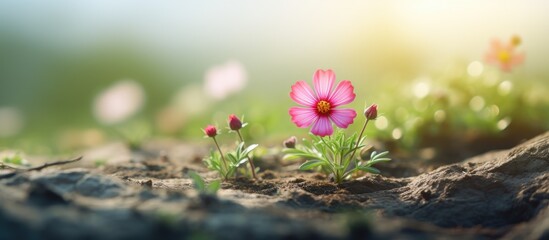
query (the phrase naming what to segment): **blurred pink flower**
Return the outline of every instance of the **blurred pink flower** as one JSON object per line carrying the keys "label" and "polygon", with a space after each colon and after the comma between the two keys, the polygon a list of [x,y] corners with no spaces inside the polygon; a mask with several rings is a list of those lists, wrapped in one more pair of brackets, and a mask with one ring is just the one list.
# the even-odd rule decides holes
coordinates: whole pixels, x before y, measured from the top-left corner
{"label": "blurred pink flower", "polygon": [[211,67],[206,73],[205,78],[204,89],[207,95],[215,99],[220,100],[224,99],[232,94],[236,93],[240,91],[245,87],[247,80],[247,74],[244,67],[240,62],[234,61],[230,61],[226,63],[218,66]]}
{"label": "blurred pink flower", "polygon": [[144,104],[145,96],[143,88],[136,82],[132,80],[122,80],[109,87],[98,95],[94,101],[93,110],[95,117],[101,122],[105,124],[114,124],[122,122],[139,111]]}
{"label": "blurred pink flower", "polygon": [[308,127],[312,124],[311,132],[318,136],[327,136],[333,134],[332,120],[339,128],[347,128],[353,121],[357,114],[353,109],[343,108],[345,109],[338,109],[339,106],[350,103],[355,99],[354,88],[350,81],[346,80],[340,82],[334,90],[335,75],[332,70],[328,70],[324,71],[319,69],[315,73],[313,77],[314,92],[306,82],[300,81],[296,82],[291,88],[290,97],[297,103],[304,107],[293,107],[289,110],[292,120],[298,127],[303,128]]}
{"label": "blurred pink flower", "polygon": [[512,68],[522,63],[525,57],[524,53],[518,53],[515,51],[516,47],[521,43],[520,38],[514,36],[509,43],[502,43],[499,39],[494,39],[491,43],[490,49],[486,54],[485,58],[488,63],[496,65],[503,71],[510,72]]}

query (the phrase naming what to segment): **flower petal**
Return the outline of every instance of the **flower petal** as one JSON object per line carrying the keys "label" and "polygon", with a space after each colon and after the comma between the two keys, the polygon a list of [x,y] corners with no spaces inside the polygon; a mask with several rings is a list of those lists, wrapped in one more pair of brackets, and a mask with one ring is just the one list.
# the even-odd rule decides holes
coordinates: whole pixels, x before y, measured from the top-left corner
{"label": "flower petal", "polygon": [[351,102],[355,99],[356,95],[354,92],[354,88],[350,81],[346,80],[340,82],[335,89],[331,94],[329,97],[329,100],[334,108],[335,107],[342,105],[347,104]]}
{"label": "flower petal", "polygon": [[316,97],[313,91],[307,83],[303,81],[297,81],[291,88],[290,97],[297,103],[304,106],[314,106],[316,102]]}
{"label": "flower petal", "polygon": [[494,52],[492,51],[491,51],[485,54],[485,60],[488,64],[489,63],[493,64],[498,62],[497,58]]}
{"label": "flower petal", "polygon": [[333,131],[333,128],[329,118],[324,116],[320,116],[314,123],[312,128],[311,131],[315,135],[323,137],[324,136],[332,135]]}
{"label": "flower petal", "polygon": [[511,61],[513,65],[517,65],[522,63],[524,62],[525,54],[523,53],[516,53],[513,57]]}
{"label": "flower petal", "polygon": [[292,119],[291,119],[298,127],[303,128],[310,126],[313,122],[317,120],[319,116],[316,113],[315,109],[311,108],[305,108],[294,107],[290,108],[289,113],[290,114]]}
{"label": "flower petal", "polygon": [[505,72],[511,72],[512,68],[512,64],[510,63],[500,63],[500,69]]}
{"label": "flower petal", "polygon": [[329,96],[334,84],[335,80],[335,75],[332,70],[327,70],[325,71],[320,69],[315,72],[315,73],[313,77],[313,82],[315,90],[319,99],[328,99]]}
{"label": "flower petal", "polygon": [[500,49],[504,47],[504,43],[503,45],[499,39],[493,39],[490,44],[491,49],[495,51],[499,51]]}
{"label": "flower petal", "polygon": [[357,113],[352,109],[333,109],[331,113],[330,118],[336,125],[337,126],[341,128],[347,128],[348,126],[349,125],[353,123],[354,119],[357,115]]}

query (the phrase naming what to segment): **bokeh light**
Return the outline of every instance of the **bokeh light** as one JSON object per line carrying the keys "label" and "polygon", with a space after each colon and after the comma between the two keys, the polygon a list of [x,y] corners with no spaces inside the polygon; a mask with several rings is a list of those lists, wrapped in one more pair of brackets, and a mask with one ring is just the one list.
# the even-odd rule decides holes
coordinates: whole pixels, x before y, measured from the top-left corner
{"label": "bokeh light", "polygon": [[[199,129],[207,123],[225,123],[227,114],[245,115],[250,124],[249,138],[275,143],[292,135],[303,136],[308,133],[289,122],[288,108],[293,105],[288,96],[291,84],[298,80],[310,81],[315,69],[334,69],[338,79],[352,81],[358,98],[350,106],[360,113],[365,103],[380,104],[380,115],[374,124],[376,131],[369,132],[369,136],[388,142],[392,146],[431,147],[436,138],[458,134],[504,136],[513,132],[539,132],[548,128],[547,95],[549,72],[546,66],[549,35],[547,3],[538,0],[516,1],[471,1],[447,2],[424,0],[411,2],[393,1],[371,2],[320,2],[284,0],[270,3],[242,0],[233,2],[175,1],[158,2],[130,1],[58,1],[49,3],[30,1],[0,1],[0,138],[2,146],[24,147],[32,145],[63,151],[119,140],[171,137],[183,140],[198,140],[203,135]],[[501,51],[523,58],[508,69],[501,69]],[[357,131],[362,127],[355,123],[347,131]],[[499,59],[497,64],[487,57],[488,52]],[[76,140],[82,137],[92,139],[84,142]],[[499,42],[499,48],[494,48],[494,42]]]}

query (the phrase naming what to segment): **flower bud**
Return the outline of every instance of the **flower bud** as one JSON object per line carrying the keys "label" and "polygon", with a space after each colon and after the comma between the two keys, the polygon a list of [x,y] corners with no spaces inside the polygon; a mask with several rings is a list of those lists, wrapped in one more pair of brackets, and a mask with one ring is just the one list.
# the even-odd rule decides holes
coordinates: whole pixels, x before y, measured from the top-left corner
{"label": "flower bud", "polygon": [[217,131],[216,127],[212,125],[208,125],[204,130],[203,128],[204,133],[209,137],[215,137],[217,135]]}
{"label": "flower bud", "polygon": [[230,129],[234,131],[238,130],[242,128],[242,123],[240,119],[233,114],[229,115],[229,125]]}
{"label": "flower bud", "polygon": [[516,35],[515,35],[511,37],[511,44],[516,47],[517,46],[519,46],[520,45],[522,41],[520,36]]}
{"label": "flower bud", "polygon": [[364,112],[365,117],[369,120],[375,120],[377,117],[377,104],[372,104],[371,106],[367,108]]}
{"label": "flower bud", "polygon": [[295,148],[296,142],[297,142],[297,138],[294,136],[293,136],[289,138],[283,142],[283,145],[287,148]]}

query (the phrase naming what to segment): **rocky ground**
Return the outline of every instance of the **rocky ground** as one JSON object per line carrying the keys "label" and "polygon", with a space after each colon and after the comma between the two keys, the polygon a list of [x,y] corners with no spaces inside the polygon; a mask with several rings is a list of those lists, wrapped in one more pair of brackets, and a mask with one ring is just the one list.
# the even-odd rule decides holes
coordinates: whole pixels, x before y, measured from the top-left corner
{"label": "rocky ground", "polygon": [[[131,151],[118,143],[85,152],[83,161],[63,166],[13,174],[9,169],[0,171],[0,239],[212,239],[467,239],[549,239],[549,132],[508,150],[492,152],[407,177],[370,175],[338,185],[329,182],[324,175],[297,171],[298,164],[282,163],[278,153],[268,154],[257,163],[263,168],[258,181],[240,178],[224,183],[217,196],[197,194],[188,175],[188,171],[197,171],[208,180],[215,179],[215,174],[205,170],[200,160],[207,148],[170,142],[157,142],[144,145],[141,150]],[[396,163],[393,170],[403,168]]]}

